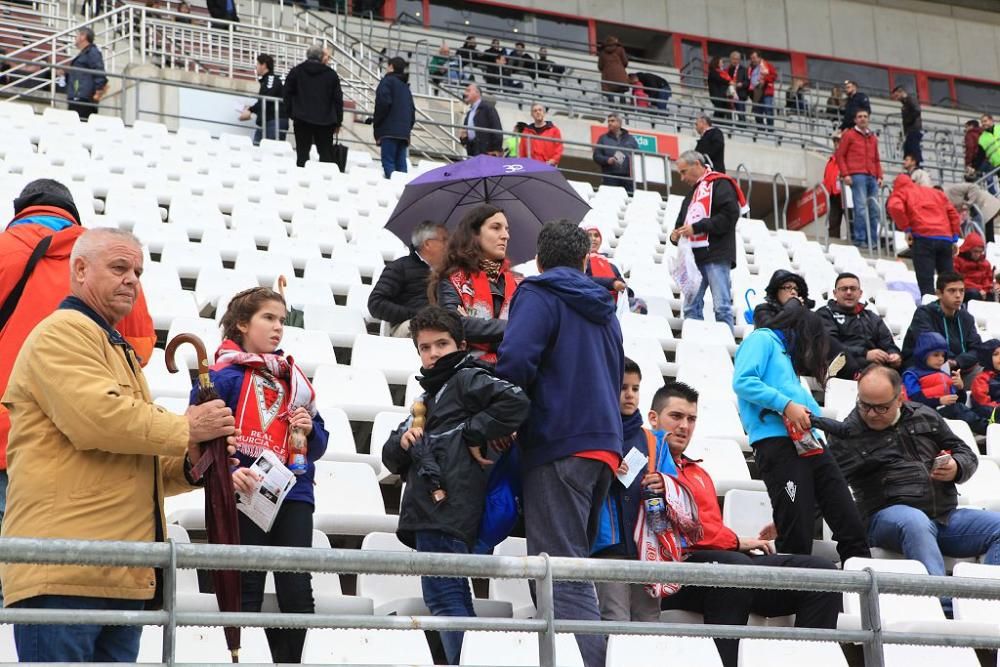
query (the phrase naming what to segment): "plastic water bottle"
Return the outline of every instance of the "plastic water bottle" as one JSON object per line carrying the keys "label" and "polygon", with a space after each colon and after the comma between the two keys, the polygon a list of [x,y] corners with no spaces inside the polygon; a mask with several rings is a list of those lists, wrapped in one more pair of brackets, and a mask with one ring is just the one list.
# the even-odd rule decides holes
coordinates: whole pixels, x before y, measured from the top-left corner
{"label": "plastic water bottle", "polygon": [[290,448],[289,455],[288,468],[296,475],[301,475],[307,472],[308,467],[307,454],[307,439],[303,431],[297,428],[290,428],[289,443]]}
{"label": "plastic water bottle", "polygon": [[646,487],[643,491],[643,500],[646,514],[645,517],[647,529],[655,534],[660,534],[666,532],[669,528],[665,501],[664,497]]}

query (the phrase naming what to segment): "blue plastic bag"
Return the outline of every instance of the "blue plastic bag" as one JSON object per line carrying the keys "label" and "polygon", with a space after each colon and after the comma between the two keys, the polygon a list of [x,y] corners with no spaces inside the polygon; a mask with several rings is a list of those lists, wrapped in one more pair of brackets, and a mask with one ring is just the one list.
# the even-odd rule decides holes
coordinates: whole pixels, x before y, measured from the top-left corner
{"label": "blue plastic bag", "polygon": [[521,497],[520,454],[515,442],[505,451],[491,468],[477,542],[473,553],[480,554],[491,554],[494,548],[511,534],[521,513]]}

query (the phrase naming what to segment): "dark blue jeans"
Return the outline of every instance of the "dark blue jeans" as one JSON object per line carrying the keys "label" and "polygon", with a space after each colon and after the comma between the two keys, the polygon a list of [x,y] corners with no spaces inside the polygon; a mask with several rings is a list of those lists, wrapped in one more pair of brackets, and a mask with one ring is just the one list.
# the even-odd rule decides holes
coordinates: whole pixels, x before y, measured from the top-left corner
{"label": "dark blue jeans", "polygon": [[905,137],[903,147],[903,155],[912,155],[918,163],[922,163],[922,159],[921,142],[923,134],[921,130],[916,130],[909,133]]}
{"label": "dark blue jeans", "polygon": [[260,127],[257,128],[253,137],[253,145],[258,146],[263,138],[274,140],[285,141],[288,129],[288,118],[282,118],[279,120],[271,119],[266,122],[266,132]]}
{"label": "dark blue jeans", "polygon": [[[473,607],[471,590],[467,578],[430,577],[422,577],[421,582],[424,602],[434,616],[472,617],[476,615]],[[447,553],[466,554],[470,553],[467,544],[462,540],[437,530],[415,531],[416,551],[427,553]],[[455,665],[459,664],[464,633],[460,631],[441,632],[440,636],[449,664]]]}
{"label": "dark blue jeans", "polygon": [[[14,625],[14,638],[20,662],[135,662],[138,656],[140,637],[143,629],[139,626],[61,625]],[[10,606],[17,608],[89,610],[118,610],[139,611],[144,608],[144,601],[87,597],[44,595],[20,601]]]}
{"label": "dark blue jeans", "polygon": [[407,155],[408,147],[408,142],[402,139],[388,138],[383,137],[380,143],[381,162],[383,167],[385,177],[389,179],[394,171],[406,173],[408,170]]}

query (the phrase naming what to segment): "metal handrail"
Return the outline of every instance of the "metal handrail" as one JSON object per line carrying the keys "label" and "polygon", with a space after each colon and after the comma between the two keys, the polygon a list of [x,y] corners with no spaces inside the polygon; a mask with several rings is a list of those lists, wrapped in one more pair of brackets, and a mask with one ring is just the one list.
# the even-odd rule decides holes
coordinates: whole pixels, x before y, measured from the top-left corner
{"label": "metal handrail", "polygon": [[[828,248],[830,243],[829,226],[829,217],[831,205],[831,195],[823,183],[820,183],[813,187],[814,192],[813,199],[813,224],[816,225],[816,242],[820,243],[824,248]],[[819,195],[820,191],[824,196],[827,206],[826,220],[820,225],[818,209]]]}
{"label": "metal handrail", "polygon": [[[747,179],[747,187],[744,191],[745,197],[748,202],[750,201],[752,190],[753,180],[751,172],[745,164],[741,162],[737,166],[736,171],[737,175],[736,178],[738,186],[741,182],[741,174],[745,174]],[[745,212],[747,213],[741,214],[745,217],[749,217],[749,211]]]}
{"label": "metal handrail", "polygon": [[[163,625],[163,661],[172,665],[176,646],[172,627],[194,625],[256,627],[410,629],[524,631],[538,633],[540,665],[550,667],[556,661],[555,632],[649,635],[670,633],[685,636],[737,638],[784,638],[813,641],[862,642],[868,667],[883,665],[883,643],[1000,648],[1000,636],[931,632],[885,632],[881,627],[878,601],[881,594],[927,595],[1000,600],[1000,581],[861,571],[819,570],[674,562],[650,563],[633,560],[560,558],[544,555],[522,557],[283,547],[205,545],[173,542],[156,543],[0,538],[0,562],[162,568],[164,572],[164,611],[129,612],[7,608],[0,610],[0,623]],[[536,581],[538,619],[364,616],[222,612],[181,612],[176,610],[177,569],[344,573],[526,579]],[[557,581],[602,581],[632,583],[678,582],[682,584],[780,590],[830,591],[860,595],[862,630],[836,630],[770,627],[557,620],[553,618],[553,584]]]}
{"label": "metal handrail", "polygon": [[[772,177],[772,191],[773,213],[775,224],[775,229],[782,229],[787,231],[787,212],[790,194],[789,186],[786,179],[780,172],[776,172]],[[785,194],[783,207],[779,216],[777,183],[779,179],[783,185]]]}

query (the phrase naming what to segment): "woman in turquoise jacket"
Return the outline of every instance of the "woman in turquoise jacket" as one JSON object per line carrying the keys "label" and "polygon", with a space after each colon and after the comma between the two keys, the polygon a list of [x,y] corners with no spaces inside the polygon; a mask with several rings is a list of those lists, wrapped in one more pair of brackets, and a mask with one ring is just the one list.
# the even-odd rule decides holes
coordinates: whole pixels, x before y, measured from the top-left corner
{"label": "woman in turquoise jacket", "polygon": [[[770,497],[777,534],[776,550],[783,553],[810,554],[815,533],[815,519],[817,505],[832,530],[842,562],[851,556],[870,556],[862,522],[844,478],[834,459],[825,448],[819,453],[801,455],[790,437],[784,417],[806,433],[810,430],[810,414],[820,415],[820,408],[808,389],[801,384],[800,376],[812,376],[824,385],[827,377],[828,344],[821,321],[797,299],[792,298],[771,322],[769,328],[757,329],[745,338],[737,350],[733,383],[741,419],[754,453],[755,460]],[[812,431],[813,437],[820,439],[819,432]]]}

